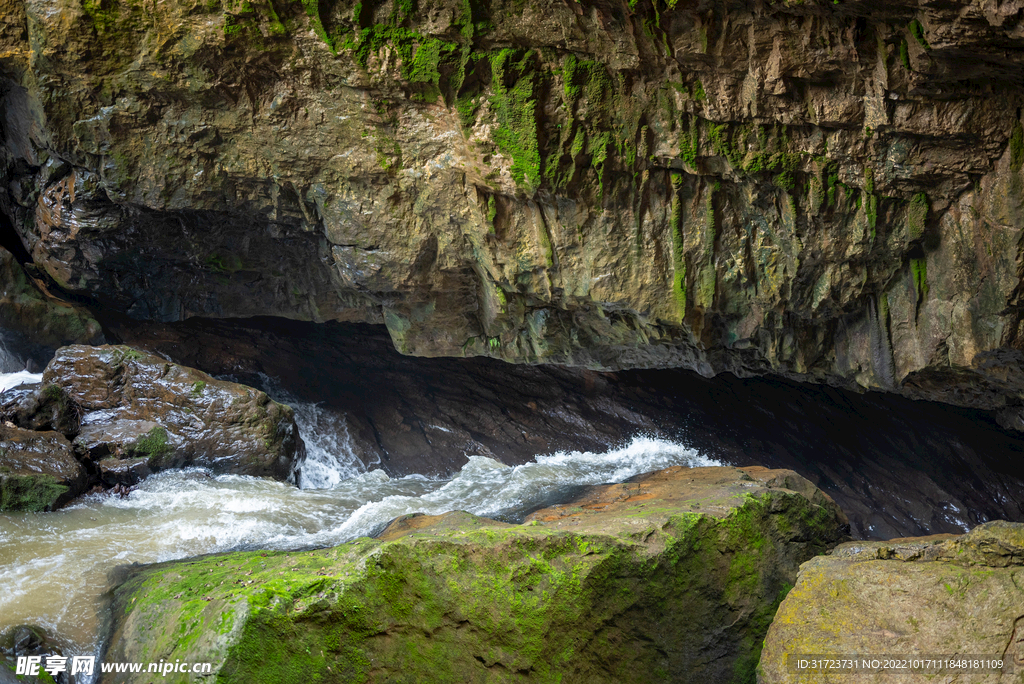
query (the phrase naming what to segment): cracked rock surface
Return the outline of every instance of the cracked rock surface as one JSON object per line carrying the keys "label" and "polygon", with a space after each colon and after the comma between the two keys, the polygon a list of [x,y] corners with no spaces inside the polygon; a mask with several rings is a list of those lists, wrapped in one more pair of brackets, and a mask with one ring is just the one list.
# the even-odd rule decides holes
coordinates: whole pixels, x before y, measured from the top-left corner
{"label": "cracked rock surface", "polygon": [[1024,35],[1020,0],[759,3],[472,0],[423,3],[392,2],[1,0],[0,5],[0,203],[37,264],[60,289],[143,320],[270,315],[314,321],[359,321],[386,325],[398,351],[421,356],[485,355],[522,363],[553,362],[599,369],[683,366],[702,372],[768,373],[855,388],[874,388],[1000,412],[1004,426],[1024,428],[1020,285],[1024,148],[1020,117]]}

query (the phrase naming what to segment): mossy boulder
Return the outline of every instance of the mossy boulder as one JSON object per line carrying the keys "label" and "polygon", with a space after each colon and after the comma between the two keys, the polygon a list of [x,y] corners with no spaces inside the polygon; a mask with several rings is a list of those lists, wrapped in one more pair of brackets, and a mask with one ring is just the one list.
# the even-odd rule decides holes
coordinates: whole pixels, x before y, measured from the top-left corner
{"label": "mossy boulder", "polygon": [[63,435],[53,431],[37,432],[0,425],[0,511],[35,511],[54,510],[82,492],[86,487],[88,480],[86,471],[75,457],[71,445]]}
{"label": "mossy boulder", "polygon": [[[723,467],[694,469],[675,467],[621,484],[596,487],[571,504],[539,511],[517,526],[457,511],[436,517],[410,516],[393,521],[378,539],[360,538],[333,548],[302,552],[249,552],[218,555],[145,567],[116,589],[107,660],[211,662],[218,682],[553,682],[560,681],[633,682],[671,681],[752,682],[763,638],[778,604],[792,585],[798,564],[842,540],[845,517],[832,501],[791,471]],[[107,674],[104,682],[143,682],[145,675]],[[171,675],[166,681],[185,681],[184,675]]]}
{"label": "mossy boulder", "polygon": [[[808,682],[849,682],[851,674],[797,673],[789,670],[789,655],[878,656],[882,655],[981,656],[1008,662],[1006,673],[971,674],[931,673],[936,682],[1024,682],[1024,533],[1024,524],[996,521],[982,524],[963,536],[945,535],[878,542],[854,542],[840,545],[829,555],[814,558],[801,566],[797,584],[783,601],[765,640],[757,681],[761,684]],[[856,674],[857,684],[931,681],[923,674],[897,674],[891,670]]]}
{"label": "mossy boulder", "polygon": [[[216,472],[287,478],[294,461],[305,454],[291,408],[273,401],[263,392],[240,384],[219,380],[195,369],[170,363],[162,358],[124,346],[70,346],[59,349],[43,374],[43,391],[74,406],[82,421],[74,444],[92,460],[106,462],[100,470],[122,484],[132,484],[149,471],[193,465],[209,467]],[[123,469],[109,462],[109,458],[132,461]],[[145,460],[145,467],[139,466],[138,458]]]}

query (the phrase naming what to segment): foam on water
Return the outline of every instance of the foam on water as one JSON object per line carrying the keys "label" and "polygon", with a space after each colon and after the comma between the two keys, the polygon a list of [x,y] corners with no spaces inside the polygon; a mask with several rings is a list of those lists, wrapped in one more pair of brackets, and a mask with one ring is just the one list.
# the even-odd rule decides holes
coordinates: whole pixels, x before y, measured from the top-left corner
{"label": "foam on water", "polygon": [[0,374],[0,393],[23,384],[32,384],[42,382],[42,373],[32,373],[25,370],[15,372]]}
{"label": "foam on water", "polygon": [[379,456],[365,464],[353,447],[347,422],[343,415],[326,410],[320,403],[302,401],[283,388],[277,379],[259,372],[259,386],[275,400],[288,405],[294,409],[296,423],[306,446],[306,458],[295,466],[301,470],[298,484],[303,489],[328,489],[336,486],[345,480],[355,477],[380,463]]}
{"label": "foam on water", "polygon": [[[510,467],[488,457],[474,456],[452,480],[440,481],[417,475],[390,479],[382,470],[368,470],[356,457],[341,430],[321,440],[326,412],[318,413],[316,405],[297,403],[308,448],[318,454],[313,476],[308,461],[303,479],[316,477],[317,489],[300,489],[288,483],[234,475],[213,476],[201,469],[166,471],[148,478],[127,497],[92,495],[61,511],[42,514],[0,514],[0,632],[14,625],[29,623],[45,627],[65,641],[68,654],[94,654],[99,646],[101,596],[108,588],[108,573],[115,566],[128,563],[150,563],[236,549],[298,549],[334,545],[374,531],[397,516],[417,512],[433,514],[462,509],[482,516],[532,507],[548,499],[553,491],[569,486],[621,481],[634,475],[674,465],[699,466],[721,465],[684,446],[664,440],[639,437],[624,446],[604,453],[566,452],[538,456],[533,463]],[[20,384],[7,376],[0,377],[0,383]]]}

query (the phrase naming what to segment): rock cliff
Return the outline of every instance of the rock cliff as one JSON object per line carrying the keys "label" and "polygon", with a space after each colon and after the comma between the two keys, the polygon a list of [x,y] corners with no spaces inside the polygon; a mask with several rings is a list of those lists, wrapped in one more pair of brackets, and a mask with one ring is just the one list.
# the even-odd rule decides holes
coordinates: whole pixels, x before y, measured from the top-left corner
{"label": "rock cliff", "polygon": [[1024,29],[1020,0],[878,3],[854,0],[721,3],[685,0],[447,0],[442,2],[302,0],[0,0],[1,204],[37,265],[64,290],[147,321],[260,315],[383,323],[403,354],[488,355],[516,362],[556,362],[598,368],[682,366],[702,372],[772,373],[852,387],[881,389],[1001,411],[1003,424],[1024,427],[1020,286],[1024,145],[1020,116]]}

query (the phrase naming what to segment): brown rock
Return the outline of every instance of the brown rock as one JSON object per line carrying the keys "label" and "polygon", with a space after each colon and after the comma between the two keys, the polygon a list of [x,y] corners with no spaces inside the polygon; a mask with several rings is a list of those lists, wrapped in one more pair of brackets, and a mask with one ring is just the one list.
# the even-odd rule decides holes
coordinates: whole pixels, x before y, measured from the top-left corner
{"label": "brown rock", "polygon": [[103,335],[99,324],[88,311],[58,298],[41,287],[40,281],[29,278],[25,271],[10,252],[0,246],[0,329],[21,333],[27,340],[52,349],[69,344],[95,344],[103,342]]}
{"label": "brown rock", "polygon": [[[274,402],[262,391],[214,378],[206,374],[127,347],[95,347],[73,346],[61,348],[45,371],[43,387],[57,386],[82,408],[82,429],[75,442],[97,460],[109,455],[118,458],[144,458],[149,471],[192,465],[209,467],[216,472],[268,476],[283,479],[290,474],[293,462],[305,453],[290,407]],[[126,469],[139,476],[145,469],[126,465]],[[122,472],[107,465],[106,473]]]}
{"label": "brown rock", "polygon": [[37,432],[4,426],[0,426],[0,511],[33,511],[54,510],[84,491],[88,482],[86,470],[75,458],[71,445],[64,436],[56,432]]}

